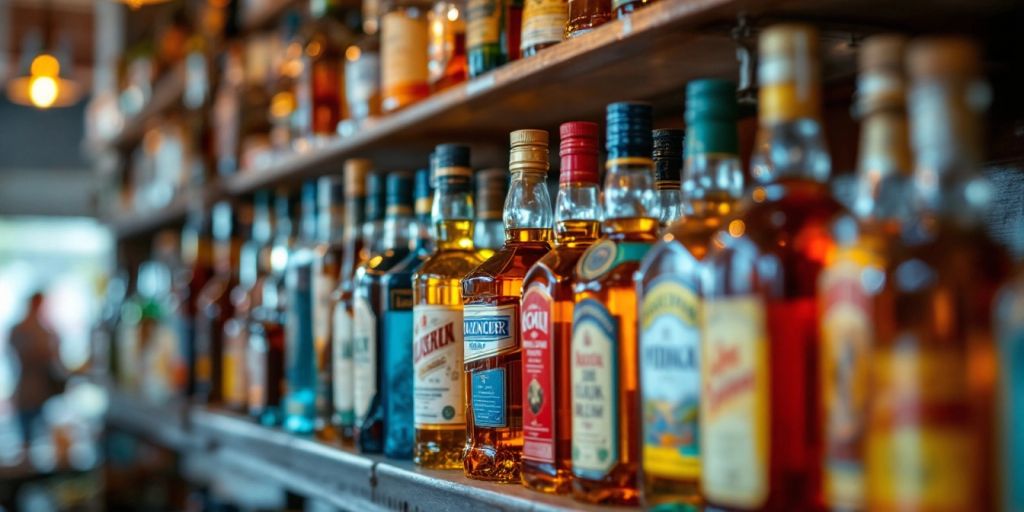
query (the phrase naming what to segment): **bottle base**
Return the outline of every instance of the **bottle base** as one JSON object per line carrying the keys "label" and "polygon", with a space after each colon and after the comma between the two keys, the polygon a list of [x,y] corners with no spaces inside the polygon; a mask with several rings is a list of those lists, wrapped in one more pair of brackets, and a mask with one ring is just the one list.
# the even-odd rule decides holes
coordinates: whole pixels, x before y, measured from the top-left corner
{"label": "bottle base", "polygon": [[468,447],[463,457],[463,467],[465,476],[472,479],[502,483],[520,483],[520,453],[509,449],[497,450],[492,447]]}
{"label": "bottle base", "polygon": [[639,504],[639,491],[635,488],[614,485],[610,485],[606,482],[591,482],[577,478],[573,480],[573,498],[580,502],[603,505],[615,505],[634,506]]}
{"label": "bottle base", "polygon": [[[567,494],[571,492],[572,488],[572,479],[571,472],[565,469],[555,470],[551,464],[541,464],[542,468],[537,468],[535,464],[524,460],[521,477],[521,482],[523,486],[532,490],[549,494]],[[551,471],[543,471],[547,469]]]}

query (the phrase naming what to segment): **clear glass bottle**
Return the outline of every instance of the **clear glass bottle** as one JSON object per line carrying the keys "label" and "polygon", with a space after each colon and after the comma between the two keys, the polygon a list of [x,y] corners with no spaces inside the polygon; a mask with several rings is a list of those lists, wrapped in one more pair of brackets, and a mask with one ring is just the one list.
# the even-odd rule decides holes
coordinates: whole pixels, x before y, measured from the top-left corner
{"label": "clear glass bottle", "polygon": [[508,189],[508,182],[505,170],[499,169],[486,169],[476,173],[476,192],[475,197],[476,203],[476,219],[474,231],[474,245],[483,260],[490,258],[505,243],[505,228],[502,218],[503,207]]}
{"label": "clear glass bottle", "polygon": [[343,226],[345,200],[342,175],[323,176],[317,182],[317,243],[315,251],[313,291],[314,295],[313,322],[317,371],[317,385],[316,402],[317,416],[315,430],[318,438],[327,441],[334,441],[339,436],[332,422],[334,411],[333,365],[332,326],[334,309],[332,295],[337,288],[345,249]]}
{"label": "clear glass bottle", "polygon": [[229,292],[237,285],[238,277],[236,265],[240,248],[235,226],[234,210],[231,204],[222,200],[212,207],[212,223],[214,243],[213,251],[214,275],[201,290],[197,298],[196,333],[196,346],[195,375],[196,397],[200,403],[221,405],[222,401],[222,368],[224,324],[232,317],[233,311]]}
{"label": "clear glass bottle", "polygon": [[519,482],[520,476],[522,443],[521,352],[518,321],[520,317],[519,306],[523,279],[531,266],[550,250],[552,211],[546,181],[549,165],[547,132],[542,130],[519,130],[511,133],[510,164],[511,183],[503,215],[506,231],[505,245],[462,279],[465,351],[464,355],[467,431],[463,473],[470,478],[502,482]]}
{"label": "clear glass bottle", "polygon": [[426,98],[430,94],[428,61],[429,27],[427,14],[430,9],[430,2],[423,0],[388,0],[389,5],[381,19],[381,68],[382,108],[383,112],[393,112]]}
{"label": "clear glass bottle", "polygon": [[251,272],[254,278],[249,295],[249,314],[244,328],[247,336],[244,362],[246,394],[245,403],[246,411],[255,421],[260,421],[267,407],[266,400],[267,396],[266,371],[269,348],[267,341],[268,328],[267,323],[269,302],[266,289],[273,276],[272,255],[274,247],[274,227],[272,197],[268,190],[255,192],[253,200],[254,207],[253,214],[252,235],[248,248],[243,248],[243,253],[255,250],[250,268],[239,274]]}
{"label": "clear glass bottle", "polygon": [[682,216],[683,212],[682,190],[680,181],[683,164],[683,154],[684,134],[683,130],[665,129],[653,130],[653,159],[655,166],[655,190],[658,197],[658,213],[659,223],[662,230]]}
{"label": "clear glass bottle", "polygon": [[521,476],[523,485],[543,492],[565,494],[571,491],[572,405],[570,371],[570,352],[574,303],[574,270],[584,251],[598,238],[601,218],[598,159],[599,127],[595,122],[564,122],[560,127],[560,148],[561,164],[558,193],[555,206],[554,247],[529,270],[524,280],[522,300],[520,305],[523,361],[522,369],[523,453]]}
{"label": "clear glass bottle", "polygon": [[430,29],[429,58],[429,78],[432,92],[436,92],[465,81],[468,73],[466,42],[466,9],[464,0],[436,0],[428,16]]}
{"label": "clear glass bottle", "polygon": [[287,394],[284,399],[284,430],[297,434],[311,434],[315,431],[316,409],[317,375],[314,324],[314,309],[316,301],[314,288],[316,249],[316,182],[308,181],[301,185],[299,235],[289,254],[285,275],[286,296],[285,343],[285,367],[287,386]]}

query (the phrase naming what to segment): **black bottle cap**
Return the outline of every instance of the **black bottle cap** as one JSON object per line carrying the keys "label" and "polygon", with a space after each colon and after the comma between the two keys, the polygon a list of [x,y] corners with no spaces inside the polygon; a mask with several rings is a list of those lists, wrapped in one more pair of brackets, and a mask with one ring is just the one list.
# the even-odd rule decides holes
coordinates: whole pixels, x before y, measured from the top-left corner
{"label": "black bottle cap", "polygon": [[413,203],[413,173],[402,171],[388,173],[386,181],[386,201],[388,214],[410,214]]}
{"label": "black bottle cap", "polygon": [[434,153],[437,168],[456,167],[470,167],[470,149],[468,145],[447,143],[436,146]]}
{"label": "black bottle cap", "polygon": [[683,147],[684,131],[676,129],[659,129],[652,132],[653,145],[653,158],[655,165],[655,182],[679,182],[681,178],[681,172],[683,164]]}
{"label": "black bottle cap", "polygon": [[384,218],[384,208],[385,196],[384,177],[383,173],[375,171],[367,174],[366,179],[366,189],[365,220],[368,222],[378,221]]}
{"label": "black bottle cap", "polygon": [[418,169],[415,174],[414,195],[416,200],[432,197],[432,188],[430,180],[431,171],[428,169]]}
{"label": "black bottle cap", "polygon": [[620,102],[607,105],[606,112],[606,147],[608,160],[631,157],[651,158],[652,150],[652,106],[645,102]]}

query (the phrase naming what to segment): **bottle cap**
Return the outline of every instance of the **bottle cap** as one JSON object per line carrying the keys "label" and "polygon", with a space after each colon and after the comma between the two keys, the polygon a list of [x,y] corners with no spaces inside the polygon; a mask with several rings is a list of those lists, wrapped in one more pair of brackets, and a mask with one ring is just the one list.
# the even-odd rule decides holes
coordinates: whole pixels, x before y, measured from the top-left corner
{"label": "bottle cap", "polygon": [[384,216],[385,189],[384,184],[384,177],[382,172],[377,171],[367,173],[365,183],[366,196],[365,211],[365,221],[372,222],[381,220]]}
{"label": "bottle cap", "polygon": [[608,161],[625,158],[637,158],[650,159],[652,155],[652,107],[649,103],[641,102],[619,102],[608,105],[606,111],[607,124],[606,129],[606,148]]}
{"label": "bottle cap", "polygon": [[459,175],[468,178],[472,177],[472,171],[470,167],[470,149],[468,145],[447,143],[436,146],[434,153],[434,162],[435,166],[434,177],[435,179],[448,176]]}
{"label": "bottle cap", "polygon": [[344,164],[345,186],[349,197],[364,197],[366,194],[366,176],[370,171],[372,167],[371,161],[367,159],[357,158],[346,160]]}
{"label": "bottle cap", "polygon": [[867,38],[860,47],[855,112],[858,117],[862,117],[870,112],[883,108],[902,108],[905,104],[905,87],[903,79],[904,59],[904,51],[907,40],[903,35],[883,34]]}
{"label": "bottle cap", "polygon": [[772,26],[763,31],[759,38],[759,56],[758,79],[761,86],[759,93],[760,123],[766,124],[803,118],[819,118],[821,99],[819,60],[819,39],[817,30],[808,24],[787,23]]}
{"label": "bottle cap", "polygon": [[485,169],[476,173],[476,218],[483,220],[501,219],[508,186],[506,172],[501,169]]}
{"label": "bottle cap", "polygon": [[653,158],[655,165],[655,185],[657,189],[679,189],[683,162],[683,149],[684,131],[676,129],[659,129],[652,132],[653,145]]}
{"label": "bottle cap", "polygon": [[546,174],[549,169],[548,134],[547,130],[523,129],[510,132],[510,156],[509,169],[510,173],[525,172],[541,173]]}
{"label": "bottle cap", "polygon": [[414,188],[415,206],[415,213],[418,215],[430,215],[432,206],[433,192],[431,184],[431,173],[430,169],[420,169],[416,171]]}
{"label": "bottle cap", "polygon": [[727,80],[711,79],[702,79],[689,82],[686,89],[686,104],[685,119],[687,127],[684,143],[685,149],[684,154],[687,158],[692,155],[715,153],[734,155],[738,154],[738,140],[736,124],[738,115],[735,83]]}
{"label": "bottle cap", "polygon": [[386,193],[387,215],[411,215],[413,204],[413,177],[412,173],[403,171],[396,171],[388,174],[386,180]]}
{"label": "bottle cap", "polygon": [[560,127],[560,150],[561,166],[559,179],[561,183],[570,183],[572,182],[597,184],[599,179],[598,158],[598,144],[599,126],[592,122],[575,121],[563,123]]}

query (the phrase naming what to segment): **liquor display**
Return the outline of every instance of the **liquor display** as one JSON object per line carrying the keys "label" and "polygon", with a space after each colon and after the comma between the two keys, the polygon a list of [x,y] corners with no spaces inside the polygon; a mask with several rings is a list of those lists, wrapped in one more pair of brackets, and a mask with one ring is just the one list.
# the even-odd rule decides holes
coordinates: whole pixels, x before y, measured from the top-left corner
{"label": "liquor display", "polygon": [[316,182],[308,181],[303,183],[299,203],[299,234],[288,255],[288,264],[285,273],[285,320],[284,324],[285,340],[284,365],[288,391],[284,398],[284,430],[298,434],[312,434],[316,427],[316,394],[317,390],[316,343],[313,321],[317,300],[314,282],[316,277]]}
{"label": "liquor display", "polygon": [[436,0],[429,13],[430,37],[428,48],[429,61],[428,65],[431,90],[436,92],[466,80],[468,73],[466,42],[466,3],[462,0]]}
{"label": "liquor display", "polygon": [[474,245],[483,260],[490,258],[505,243],[505,228],[502,217],[503,208],[508,189],[507,173],[501,169],[484,169],[475,174],[476,188],[475,198],[476,216],[474,232]]}
{"label": "liquor display", "polygon": [[283,295],[285,262],[275,255],[286,254],[291,242],[290,204],[287,191],[283,189],[274,199],[274,220],[271,222],[270,195],[262,192],[256,193],[253,226],[253,237],[257,240],[265,239],[267,243],[260,245],[257,261],[256,280],[251,293],[250,313],[247,327],[248,341],[246,356],[247,411],[251,417],[265,425],[277,425],[282,421],[281,400],[283,389],[284,337],[284,318]]}
{"label": "liquor display", "polygon": [[317,374],[316,408],[317,414],[315,430],[320,438],[329,441],[335,439],[337,433],[332,424],[334,414],[333,381],[333,365],[332,328],[334,307],[332,296],[338,286],[339,276],[344,258],[344,242],[343,223],[345,211],[344,179],[340,176],[326,176],[319,179],[317,185],[317,245],[314,252],[314,269],[313,292],[314,296],[313,321]]}
{"label": "liquor display", "polygon": [[381,18],[380,44],[381,50],[380,70],[382,93],[382,112],[390,112],[403,108],[428,96],[430,92],[427,48],[429,43],[429,26],[427,16],[430,3],[425,0],[389,0],[390,6]]}
{"label": "liquor display", "polygon": [[568,122],[560,126],[560,148],[561,166],[555,210],[554,245],[529,271],[524,279],[521,305],[523,432],[522,481],[527,487],[545,492],[564,494],[571,490],[572,386],[569,380],[573,313],[575,302],[573,286],[575,267],[582,254],[598,237],[602,212],[599,203],[598,124],[586,122]]}
{"label": "liquor display", "polygon": [[212,221],[214,274],[197,296],[197,312],[195,324],[196,357],[193,371],[195,375],[195,398],[201,403],[220,404],[222,400],[222,369],[224,325],[233,315],[230,293],[238,282],[237,266],[240,243],[236,236],[235,211],[229,202],[219,202],[211,209]]}
{"label": "liquor display", "polygon": [[[698,505],[700,501],[699,481],[702,432],[699,423],[701,399],[701,290],[702,264],[710,249],[715,235],[736,212],[743,188],[743,173],[738,153],[736,89],[731,81],[705,79],[689,82],[686,94],[686,118],[687,130],[682,204],[683,216],[673,221],[664,232],[663,240],[652,248],[641,263],[638,280],[639,321],[640,411],[643,423],[642,436],[643,503],[647,507]],[[659,130],[655,130],[655,155],[657,155]],[[656,158],[656,174],[660,164]]]}
{"label": "liquor display", "polygon": [[522,369],[519,318],[519,305],[523,280],[530,267],[550,250],[552,215],[551,204],[545,179],[549,168],[548,133],[542,130],[519,130],[511,133],[509,167],[511,182],[504,212],[506,239],[505,245],[462,279],[464,354],[467,433],[464,455],[464,474],[470,478],[502,482],[519,482],[522,448]]}
{"label": "liquor display", "polygon": [[474,216],[469,147],[455,144],[441,144],[435,150],[431,159],[434,190],[431,215],[436,248],[413,276],[413,397],[415,432],[413,460],[422,467],[436,469],[457,469],[463,467],[462,453],[466,438],[463,356],[464,352],[463,323],[463,308],[460,280],[482,262],[473,245]]}
{"label": "liquor display", "polygon": [[637,476],[640,459],[639,440],[637,342],[637,299],[633,276],[657,235],[657,197],[654,190],[652,151],[652,107],[647,103],[623,102],[607,106],[606,148],[607,154],[605,183],[603,192],[604,214],[601,239],[584,252],[575,269],[575,303],[572,327],[570,373],[573,406],[572,443],[573,494],[576,499],[587,502],[611,504],[636,504],[639,496]]}
{"label": "liquor display", "polygon": [[680,181],[683,164],[683,146],[684,132],[680,130],[661,129],[653,131],[653,159],[655,167],[655,188],[658,199],[658,218],[662,230],[682,215],[682,190]]}

